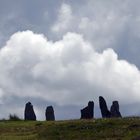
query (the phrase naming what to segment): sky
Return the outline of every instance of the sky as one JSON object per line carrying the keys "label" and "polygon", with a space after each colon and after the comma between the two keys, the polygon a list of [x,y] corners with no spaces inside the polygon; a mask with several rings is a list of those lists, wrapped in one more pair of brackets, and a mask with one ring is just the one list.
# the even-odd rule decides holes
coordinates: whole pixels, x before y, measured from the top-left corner
{"label": "sky", "polygon": [[22,118],[24,117],[24,109],[25,105],[29,100],[33,105],[38,120],[45,120],[45,110],[47,106],[51,105],[54,107],[55,115],[57,120],[66,119],[76,119],[80,118],[80,109],[88,105],[88,101],[93,100],[95,104],[95,118],[101,117],[98,100],[99,96],[103,96],[106,100],[109,108],[114,100],[119,101],[122,116],[139,116],[140,114],[140,86],[140,17],[139,0],[74,0],[10,0],[0,0],[0,85],[0,118],[7,118],[9,114],[16,114]]}

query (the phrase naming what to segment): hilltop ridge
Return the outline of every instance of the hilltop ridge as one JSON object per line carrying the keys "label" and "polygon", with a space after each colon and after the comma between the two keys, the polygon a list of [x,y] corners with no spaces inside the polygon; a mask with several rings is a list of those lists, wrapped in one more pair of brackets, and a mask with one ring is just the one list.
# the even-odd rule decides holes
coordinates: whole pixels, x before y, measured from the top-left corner
{"label": "hilltop ridge", "polygon": [[0,121],[0,140],[52,140],[139,140],[140,136],[140,118],[138,117],[131,117],[129,118],[122,118],[114,119],[116,118],[100,119],[80,120],[57,121],[6,121]]}

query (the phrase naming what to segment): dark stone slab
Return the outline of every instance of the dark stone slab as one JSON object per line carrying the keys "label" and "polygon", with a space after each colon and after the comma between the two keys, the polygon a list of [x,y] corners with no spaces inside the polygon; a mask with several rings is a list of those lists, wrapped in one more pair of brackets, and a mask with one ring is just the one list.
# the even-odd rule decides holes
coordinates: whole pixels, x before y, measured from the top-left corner
{"label": "dark stone slab", "polygon": [[52,106],[48,106],[46,109],[45,116],[46,116],[46,120],[49,121],[54,121],[55,119],[54,110]]}
{"label": "dark stone slab", "polygon": [[118,101],[113,101],[112,104],[111,109],[110,107],[111,117],[112,117],[119,118],[117,117],[122,117],[121,114],[119,110],[119,105]]}
{"label": "dark stone slab", "polygon": [[27,120],[36,120],[36,116],[34,111],[33,106],[31,103],[32,102],[28,102],[27,104],[26,102],[24,114],[24,119]]}
{"label": "dark stone slab", "polygon": [[82,109],[81,112],[81,119],[92,119],[94,116],[94,102],[93,101],[89,101],[88,104],[88,106]]}

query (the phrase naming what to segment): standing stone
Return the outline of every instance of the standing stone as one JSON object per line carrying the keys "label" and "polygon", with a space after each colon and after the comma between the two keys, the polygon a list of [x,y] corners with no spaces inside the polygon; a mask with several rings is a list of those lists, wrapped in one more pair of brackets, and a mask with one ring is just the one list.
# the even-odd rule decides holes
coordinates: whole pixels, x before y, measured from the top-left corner
{"label": "standing stone", "polygon": [[88,104],[88,106],[82,109],[81,112],[81,119],[92,119],[94,116],[94,102],[93,101],[89,101]]}
{"label": "standing stone", "polygon": [[101,96],[99,98],[99,104],[101,112],[103,118],[110,118],[111,116],[111,114],[109,110],[108,109],[105,99]]}
{"label": "standing stone", "polygon": [[88,103],[89,113],[89,118],[91,118],[91,120],[94,116],[94,111],[93,113],[94,107],[94,102],[93,101],[89,101]]}
{"label": "standing stone", "polygon": [[55,119],[54,110],[52,106],[48,106],[46,109],[45,116],[46,116],[46,120],[49,121],[54,121]]}
{"label": "standing stone", "polygon": [[110,111],[111,113],[111,117],[117,117],[115,118],[119,117],[122,117],[120,112],[119,109],[119,105],[118,101],[113,101],[112,104]]}
{"label": "standing stone", "polygon": [[26,102],[24,116],[25,120],[36,120],[36,116],[34,111],[33,106],[31,103],[32,102],[28,102],[27,104]]}

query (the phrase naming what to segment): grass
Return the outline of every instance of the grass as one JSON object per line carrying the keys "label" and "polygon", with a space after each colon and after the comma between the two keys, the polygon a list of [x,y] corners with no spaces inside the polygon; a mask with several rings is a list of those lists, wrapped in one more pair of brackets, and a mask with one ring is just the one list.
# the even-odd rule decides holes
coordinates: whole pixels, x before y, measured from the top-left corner
{"label": "grass", "polygon": [[132,117],[134,118],[113,119],[107,119],[79,120],[59,121],[52,122],[40,121],[0,121],[0,140],[132,140],[135,138],[140,136],[140,118]]}

